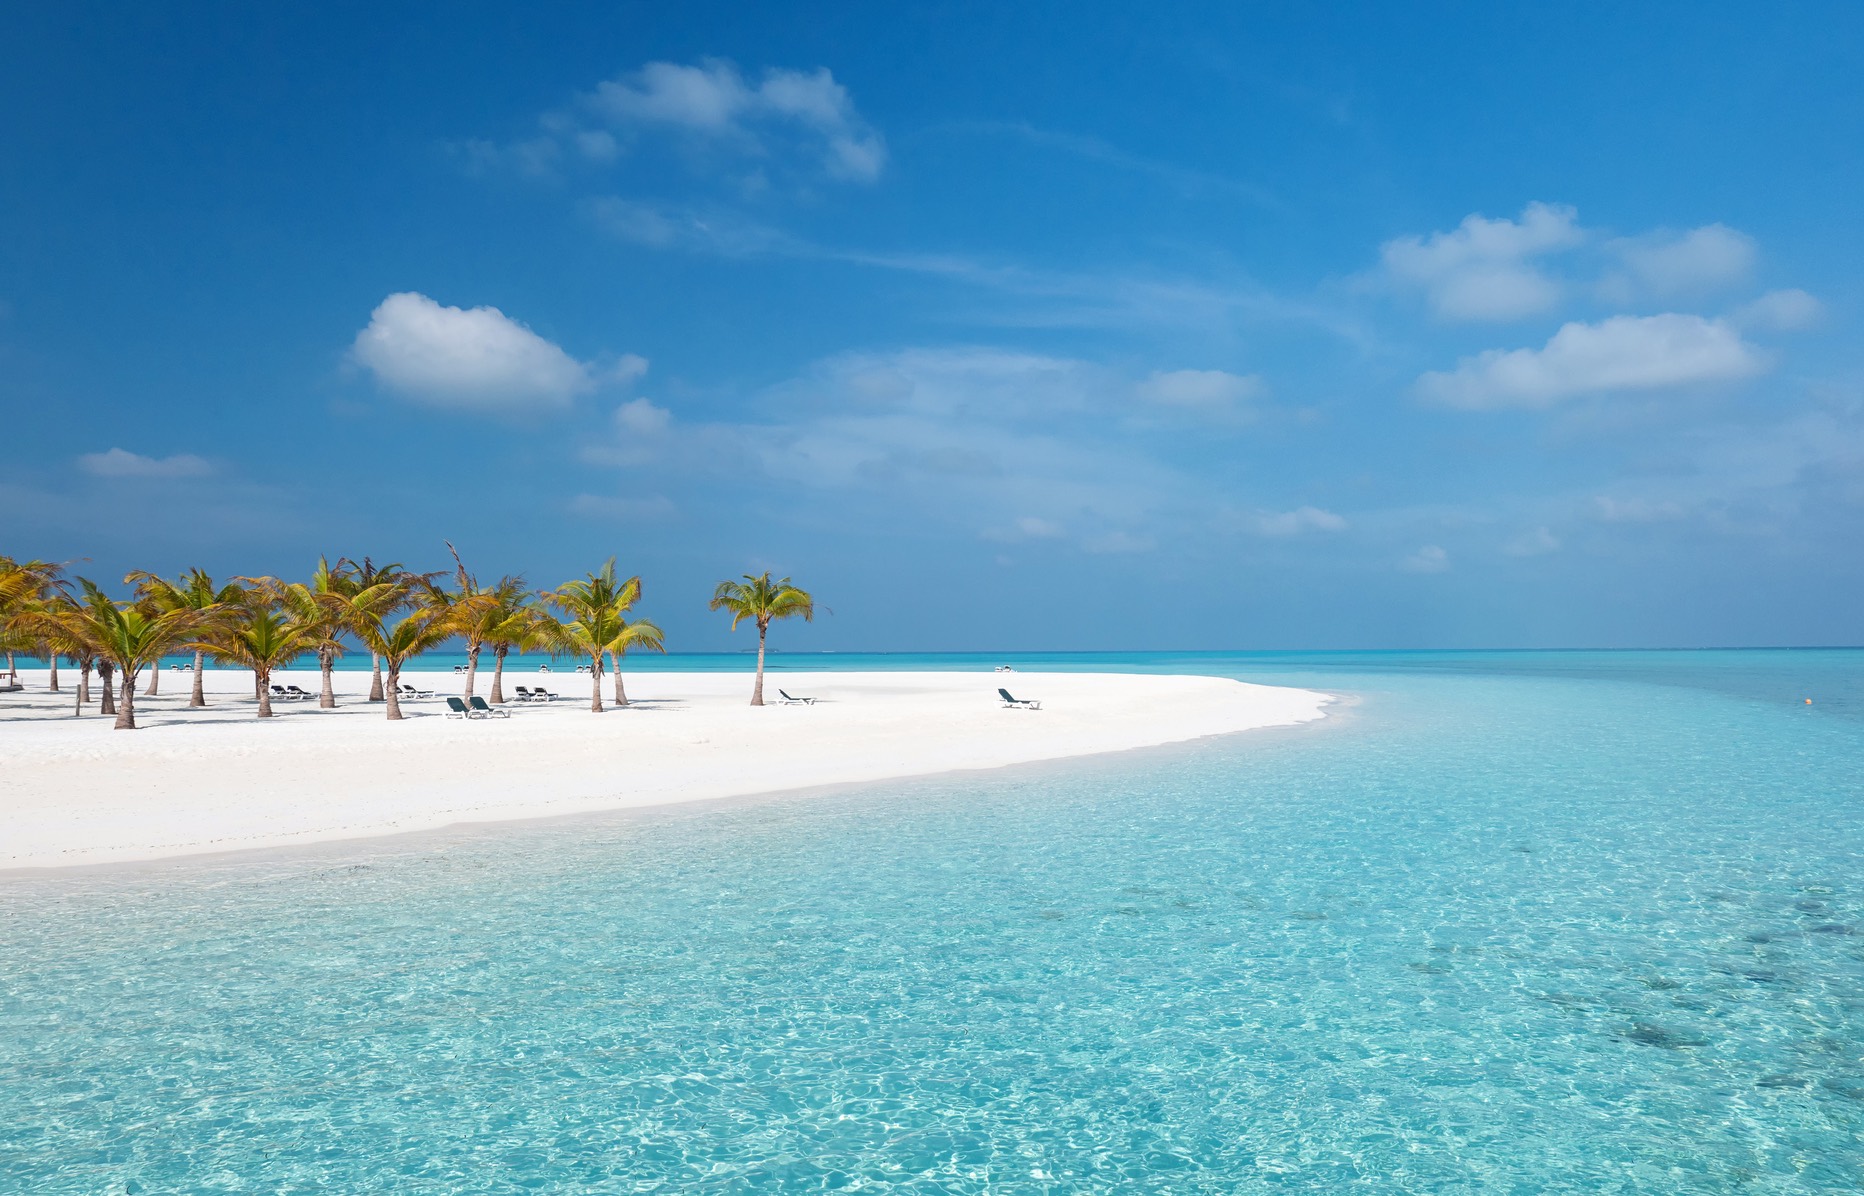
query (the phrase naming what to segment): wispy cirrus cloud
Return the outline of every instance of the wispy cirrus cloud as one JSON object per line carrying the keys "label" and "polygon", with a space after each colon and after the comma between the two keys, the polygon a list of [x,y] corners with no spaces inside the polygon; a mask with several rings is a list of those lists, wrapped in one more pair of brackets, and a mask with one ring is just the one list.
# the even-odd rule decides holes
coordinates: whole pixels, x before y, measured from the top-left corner
{"label": "wispy cirrus cloud", "polygon": [[137,454],[117,447],[105,451],[79,455],[77,461],[80,469],[96,478],[166,480],[204,477],[214,473],[214,466],[202,457],[191,454],[178,454],[160,458]]}

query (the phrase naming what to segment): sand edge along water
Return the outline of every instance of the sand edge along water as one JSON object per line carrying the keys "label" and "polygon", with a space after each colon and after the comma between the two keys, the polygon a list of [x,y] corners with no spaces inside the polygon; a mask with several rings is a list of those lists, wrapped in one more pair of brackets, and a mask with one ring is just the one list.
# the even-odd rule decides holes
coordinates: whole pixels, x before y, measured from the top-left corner
{"label": "sand edge along water", "polygon": [[[626,676],[630,707],[612,707],[612,684],[604,683],[606,714],[591,714],[587,675],[507,673],[506,688],[544,684],[558,697],[549,704],[510,703],[511,718],[445,718],[445,696],[461,694],[462,676],[412,671],[402,678],[438,695],[405,703],[406,722],[390,723],[381,705],[366,703],[367,673],[337,673],[338,709],[322,710],[312,701],[277,703],[273,720],[256,719],[250,673],[220,669],[207,674],[209,709],[188,710],[189,675],[165,672],[159,698],[137,698],[138,732],[116,732],[102,715],[75,718],[68,670],[63,694],[46,693],[44,671],[21,670],[25,691],[0,695],[0,870],[100,864],[388,835],[467,822],[494,822],[722,798],[1033,762],[1171,743],[1324,718],[1325,693],[1203,676],[1093,673],[791,672],[766,678],[766,699],[776,703],[778,687],[816,703],[751,708],[749,674],[648,672]],[[1042,703],[1042,710],[1005,709],[997,687]],[[296,670],[273,680],[316,692],[317,674]],[[475,692],[489,695],[490,676],[482,672]]]}

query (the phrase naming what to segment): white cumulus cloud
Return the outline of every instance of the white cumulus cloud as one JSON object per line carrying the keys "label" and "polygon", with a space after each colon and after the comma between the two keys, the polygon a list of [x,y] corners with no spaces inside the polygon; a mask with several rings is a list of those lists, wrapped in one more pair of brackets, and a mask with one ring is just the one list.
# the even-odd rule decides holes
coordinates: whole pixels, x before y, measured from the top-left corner
{"label": "white cumulus cloud", "polygon": [[709,58],[693,65],[656,61],[627,76],[602,83],[588,99],[588,107],[613,128],[625,131],[656,127],[735,145],[754,155],[769,154],[771,137],[785,133],[803,138],[830,177],[870,183],[879,177],[887,160],[884,140],[857,112],[846,88],[824,67],[812,71],[772,68],[753,85],[733,63]]}
{"label": "white cumulus cloud", "polygon": [[1337,532],[1347,528],[1347,521],[1338,514],[1311,506],[1304,506],[1285,512],[1260,512],[1254,518],[1254,529],[1264,535],[1286,537],[1313,531]]}
{"label": "white cumulus cloud", "polygon": [[106,451],[79,455],[78,460],[79,468],[93,476],[111,478],[174,479],[205,476],[213,472],[213,466],[206,460],[193,454],[179,454],[161,458],[149,457],[114,447]]}
{"label": "white cumulus cloud", "polygon": [[370,323],[356,336],[351,355],[388,388],[431,406],[469,411],[496,412],[561,408],[595,384],[590,367],[495,308],[484,306],[467,309],[445,306],[420,293],[405,292],[390,295],[374,310]]}
{"label": "white cumulus cloud", "polygon": [[614,418],[618,431],[637,436],[646,436],[666,431],[671,419],[669,410],[657,406],[645,398],[637,398],[617,407]]}
{"label": "white cumulus cloud", "polygon": [[1449,553],[1439,545],[1425,545],[1402,560],[1399,567],[1404,571],[1418,573],[1435,573],[1447,571],[1450,566]]}
{"label": "white cumulus cloud", "polygon": [[1507,541],[1501,548],[1505,554],[1517,557],[1530,557],[1547,555],[1558,551],[1563,546],[1561,541],[1548,527],[1542,526],[1525,531]]}
{"label": "white cumulus cloud", "polygon": [[1262,395],[1266,388],[1258,375],[1240,375],[1220,370],[1181,369],[1155,372],[1137,384],[1136,391],[1140,398],[1152,403],[1180,408],[1209,410],[1230,408]]}
{"label": "white cumulus cloud", "polygon": [[1744,281],[1752,273],[1758,254],[1753,238],[1718,222],[1681,233],[1659,233],[1616,241],[1610,246],[1621,258],[1625,273],[1609,277],[1602,288],[1606,297],[1625,302],[1642,294],[1666,297],[1704,293]]}
{"label": "white cumulus cloud", "polygon": [[1426,373],[1418,382],[1418,392],[1426,398],[1448,406],[1470,409],[1533,408],[1584,395],[1613,391],[1657,389],[1746,378],[1766,369],[1766,361],[1729,323],[1693,315],[1669,313],[1646,317],[1616,316],[1597,323],[1568,322],[1540,349],[1492,350],[1461,360],[1454,371]]}
{"label": "white cumulus cloud", "polygon": [[1809,327],[1817,323],[1823,314],[1822,304],[1805,290],[1790,288],[1769,292],[1736,310],[1730,318],[1737,326],[1768,331],[1793,331]]}
{"label": "white cumulus cloud", "polygon": [[1533,264],[1535,258],[1576,246],[1585,239],[1574,208],[1537,202],[1528,204],[1517,220],[1492,219],[1476,214],[1468,215],[1455,230],[1394,239],[1381,246],[1381,260],[1387,276],[1398,284],[1422,290],[1432,311],[1442,319],[1465,321],[1507,321],[1548,310],[1560,299],[1561,287]]}

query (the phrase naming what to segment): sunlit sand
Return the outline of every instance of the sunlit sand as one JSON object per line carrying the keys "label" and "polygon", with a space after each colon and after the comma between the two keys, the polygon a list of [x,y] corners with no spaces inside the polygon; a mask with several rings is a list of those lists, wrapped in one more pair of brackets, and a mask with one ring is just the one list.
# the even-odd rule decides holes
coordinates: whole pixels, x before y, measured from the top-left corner
{"label": "sunlit sand", "polygon": [[[405,703],[406,721],[389,722],[380,704],[366,703],[367,673],[337,673],[340,708],[282,701],[271,720],[256,719],[249,674],[231,670],[208,673],[209,709],[188,710],[186,674],[166,673],[161,697],[136,700],[141,730],[117,732],[96,713],[74,719],[68,670],[65,694],[46,694],[43,672],[21,671],[26,691],[1,698],[0,868],[94,864],[372,836],[439,827],[738,796],[1068,757],[1168,743],[1322,718],[1325,694],[1207,677],[1109,674],[813,672],[772,675],[766,689],[819,699],[812,705],[748,706],[751,677],[742,674],[646,672],[627,677],[630,707],[592,714],[586,674],[514,672],[506,685],[546,683],[558,699],[547,705],[509,703],[510,717],[468,721],[444,717],[446,694],[460,694],[462,678],[446,672],[403,674],[442,696]],[[999,684],[1043,709],[1005,709],[996,695]],[[317,692],[317,674],[299,670],[274,680]]]}

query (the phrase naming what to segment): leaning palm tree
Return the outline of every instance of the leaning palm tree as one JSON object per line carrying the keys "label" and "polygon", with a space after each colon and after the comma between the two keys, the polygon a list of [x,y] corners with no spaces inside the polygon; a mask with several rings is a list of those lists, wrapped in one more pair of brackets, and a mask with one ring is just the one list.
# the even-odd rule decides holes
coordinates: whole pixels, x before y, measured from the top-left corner
{"label": "leaning palm tree", "polygon": [[[223,613],[248,601],[248,594],[237,581],[218,586],[205,571],[194,567],[172,582],[147,571],[133,571],[124,577],[125,583],[136,586],[137,594],[164,610],[193,611],[211,615]],[[192,689],[189,706],[195,708],[205,707],[203,666],[206,655],[205,648],[194,651]],[[156,694],[160,667],[153,670],[147,696]]]}
{"label": "leaning palm tree", "polygon": [[50,659],[55,663],[60,656],[69,656],[78,671],[78,680],[74,690],[74,715],[81,716],[90,700],[90,676],[96,660],[95,649],[90,642],[76,632],[72,616],[77,613],[77,603],[69,594],[62,593],[34,604],[31,610],[46,617],[36,623],[33,633]]}
{"label": "leaning palm tree", "polygon": [[218,662],[252,670],[257,681],[258,718],[272,718],[270,679],[272,672],[314,648],[322,635],[322,627],[317,621],[301,622],[264,604],[252,604],[214,628],[210,651]]}
{"label": "leaning palm tree", "polygon": [[589,657],[593,680],[591,712],[602,712],[601,678],[604,658],[626,627],[625,613],[638,601],[642,587],[639,576],[620,581],[611,556],[601,570],[586,575],[583,580],[566,582],[555,590],[540,593],[542,599],[568,616],[567,621],[554,621],[545,635],[555,651]]}
{"label": "leaning palm tree", "polygon": [[649,619],[631,621],[623,620],[619,634],[610,641],[608,652],[614,679],[614,701],[617,706],[628,706],[629,702],[626,696],[621,669],[621,660],[631,648],[665,653],[664,632]]}
{"label": "leaning palm tree", "polygon": [[[66,592],[60,566],[41,560],[20,561],[0,555],[0,642],[6,655],[6,671],[11,685],[18,683],[16,653],[25,652],[38,653],[41,646],[35,642],[31,634],[16,623],[17,617]],[[51,690],[57,691],[57,665],[55,657],[51,661]]]}
{"label": "leaning palm tree", "polygon": [[709,606],[712,610],[724,609],[732,614],[731,626],[734,631],[741,620],[750,619],[755,622],[759,635],[756,677],[751,706],[762,706],[766,637],[771,621],[801,615],[807,622],[813,619],[814,605],[812,596],[794,585],[788,577],[772,582],[768,571],[760,575],[743,575],[743,581],[724,581],[719,584]]}
{"label": "leaning palm tree", "polygon": [[379,583],[350,598],[350,629],[386,668],[386,711],[389,721],[402,720],[398,689],[400,673],[408,660],[459,633],[458,614],[450,605],[431,601],[416,606],[392,625],[389,620],[409,602],[406,581]]}
{"label": "leaning palm tree", "polygon": [[193,610],[159,610],[149,603],[116,604],[88,579],[78,578],[83,595],[68,613],[54,614],[28,611],[19,618],[28,630],[51,636],[68,636],[86,643],[100,660],[108,704],[111,673],[121,674],[120,700],[116,705],[116,729],[136,729],[134,710],[134,685],[141,670],[157,663],[168,650],[183,646],[192,647],[206,617]]}

